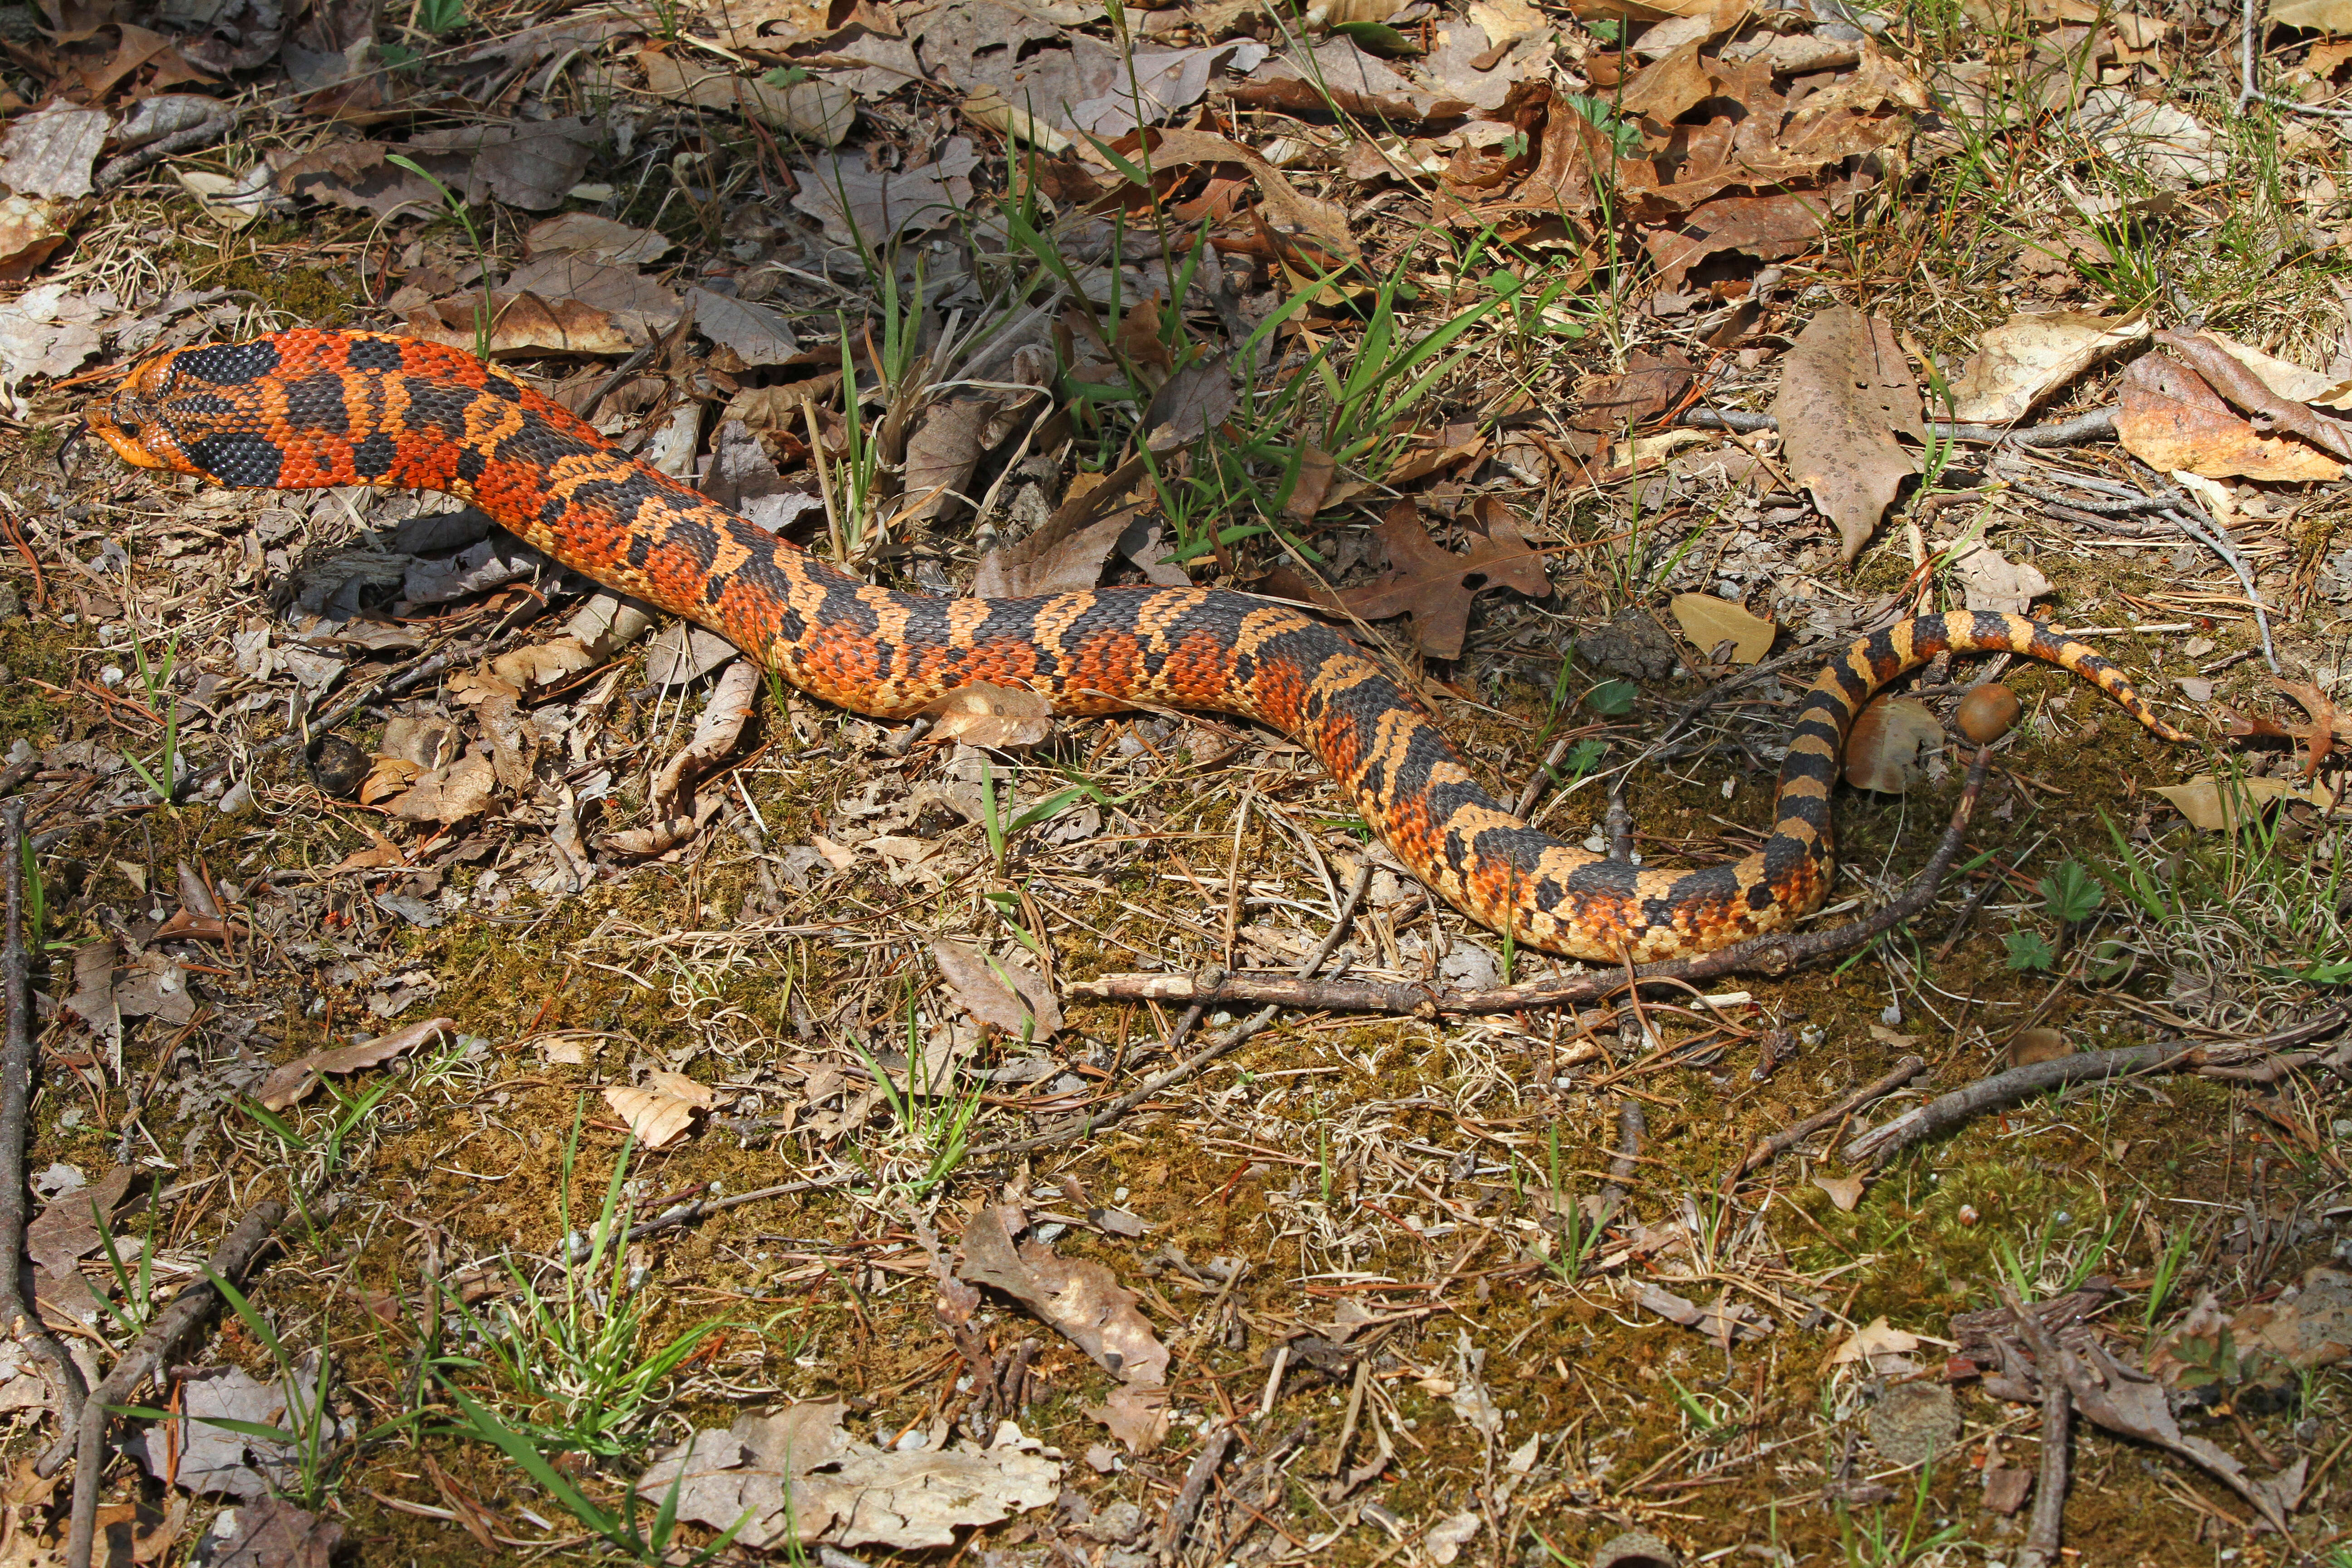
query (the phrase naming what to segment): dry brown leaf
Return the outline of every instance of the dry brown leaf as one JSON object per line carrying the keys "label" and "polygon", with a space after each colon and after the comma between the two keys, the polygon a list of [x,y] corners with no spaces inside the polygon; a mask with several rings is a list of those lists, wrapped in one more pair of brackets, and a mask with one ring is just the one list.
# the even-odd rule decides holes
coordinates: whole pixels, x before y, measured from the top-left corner
{"label": "dry brown leaf", "polygon": [[761,304],[694,287],[688,289],[687,301],[693,310],[695,330],[713,343],[730,350],[747,366],[771,366],[792,363],[802,352],[786,319],[781,312]]}
{"label": "dry brown leaf", "polygon": [[629,332],[607,312],[574,300],[545,300],[534,296],[493,293],[486,301],[480,294],[462,295],[434,301],[407,314],[404,323],[408,335],[442,345],[475,351],[479,342],[478,322],[485,309],[491,318],[488,345],[490,355],[544,353],[616,356],[629,354],[645,334]]}
{"label": "dry brown leaf", "polygon": [[1854,787],[1901,795],[1924,776],[1924,762],[1942,747],[1945,737],[1941,722],[1925,704],[1910,699],[1883,698],[1868,705],[1855,720],[1845,747],[1844,777]]}
{"label": "dry brown leaf", "polygon": [[690,1130],[697,1107],[694,1101],[664,1092],[622,1085],[612,1085],[604,1089],[604,1098],[635,1137],[641,1148],[656,1152],[681,1141]]}
{"label": "dry brown leaf", "polygon": [[642,342],[677,321],[682,310],[679,297],[632,267],[608,264],[581,251],[543,254],[513,269],[493,299],[494,310],[500,297],[534,297],[552,306],[587,306],[605,314],[635,341]]}
{"label": "dry brown leaf", "polygon": [[1259,188],[1263,216],[1280,232],[1311,237],[1334,265],[1361,265],[1362,250],[1350,233],[1345,208],[1302,195],[1283,173],[1259,154],[1223,136],[1199,131],[1171,130],[1153,132],[1141,144],[1149,147],[1148,163],[1153,170],[1216,163],[1234,163],[1247,171]]}
{"label": "dry brown leaf", "polygon": [[573,211],[541,220],[525,232],[523,241],[527,257],[567,252],[588,255],[599,260],[621,266],[637,266],[656,261],[673,248],[672,242],[656,231],[640,228],[586,212]]}
{"label": "dry brown leaf", "polygon": [[1731,662],[1741,665],[1753,665],[1768,654],[1777,635],[1777,623],[1755,616],[1739,605],[1711,595],[1687,593],[1673,596],[1668,606],[1686,637],[1704,654],[1711,658],[1716,648],[1727,640],[1732,643]]}
{"label": "dry brown leaf", "polygon": [[688,744],[667,761],[653,781],[649,798],[654,809],[664,816],[679,814],[691,797],[693,783],[736,747],[761,687],[761,671],[748,660],[737,660],[726,667],[709,695]]}
{"label": "dry brown leaf", "polygon": [[450,1017],[436,1017],[415,1024],[367,1042],[328,1051],[314,1052],[275,1068],[256,1092],[254,1098],[267,1110],[280,1112],[308,1096],[324,1076],[343,1074],[379,1065],[397,1058],[455,1024]]}
{"label": "dry brown leaf", "polygon": [[2260,775],[2248,775],[2227,780],[2207,773],[2193,776],[2179,784],[2155,787],[2151,792],[2168,801],[2195,827],[2209,831],[2227,830],[2259,814],[2267,805],[2280,800],[2297,800],[2326,809],[2329,797],[2315,795],[2309,786],[2284,779]]}
{"label": "dry brown leaf", "polygon": [[1854,1211],[1864,1194],[1865,1178],[1860,1174],[1835,1176],[1815,1173],[1812,1177],[1813,1184],[1828,1195],[1835,1207],[1841,1212],[1850,1213]]}
{"label": "dry brown leaf", "polygon": [[979,1452],[898,1452],[876,1448],[840,1429],[847,1407],[840,1400],[792,1404],[773,1415],[739,1416],[730,1430],[704,1429],[650,1466],[636,1484],[647,1508],[660,1508],[675,1493],[677,1518],[729,1531],[743,1549],[782,1556],[798,1543],[877,1544],[911,1551],[954,1545],[959,1533],[1053,1503],[1061,1492],[1062,1465],[1009,1444]]}
{"label": "dry brown leaf", "polygon": [[1629,354],[1623,373],[1590,377],[1578,387],[1579,410],[1570,421],[1570,427],[1615,436],[1646,424],[1675,406],[1692,384],[1693,370],[1686,356],[1671,348],[1661,354],[1638,350]]}
{"label": "dry brown leaf", "polygon": [[[716,111],[741,113],[772,128],[831,148],[845,140],[856,117],[856,98],[849,89],[814,78],[782,87],[697,62],[688,63],[649,47],[637,58],[647,81],[647,90],[656,96]],[[887,235],[868,235],[871,243],[882,244]]]}
{"label": "dry brown leaf", "polygon": [[117,1209],[123,1204],[138,1173],[131,1166],[114,1165],[99,1182],[60,1194],[26,1226],[24,1237],[25,1253],[48,1273],[62,1278],[71,1273],[76,1260],[100,1249]]}
{"label": "dry brown leaf", "polygon": [[696,817],[682,816],[659,819],[646,826],[600,835],[596,841],[599,847],[622,858],[646,859],[667,855],[691,840],[698,827]]}
{"label": "dry brown leaf", "polygon": [[1291,492],[1285,503],[1285,515],[1295,522],[1304,525],[1311,523],[1323,508],[1337,474],[1336,463],[1332,456],[1309,444],[1303,446],[1298,468]]}
{"label": "dry brown leaf", "polygon": [[0,201],[0,281],[23,281],[67,240],[72,222],[85,205],[70,198],[38,198],[12,194]]}
{"label": "dry brown leaf", "polygon": [[816,159],[813,167],[794,171],[800,186],[792,205],[822,223],[827,238],[839,245],[882,247],[902,233],[919,233],[947,225],[967,208],[973,195],[971,175],[979,163],[978,153],[969,138],[954,136],[941,143],[931,162],[915,169],[883,171],[871,167],[867,157],[828,156]]}
{"label": "dry brown leaf", "polygon": [[1087,1405],[1083,1412],[1090,1418],[1100,1423],[1132,1453],[1140,1456],[1154,1451],[1165,1438],[1170,1426],[1171,1392],[1163,1387],[1122,1384],[1113,1389],[1102,1405]]}
{"label": "dry brown leaf", "polygon": [[698,1109],[713,1110],[722,1099],[719,1091],[680,1073],[666,1069],[656,1069],[647,1073],[643,1088],[685,1101]]}
{"label": "dry brown leaf", "polygon": [[1034,1240],[1016,1245],[1014,1237],[1027,1227],[1018,1207],[988,1205],[976,1212],[962,1233],[958,1277],[970,1283],[992,1287],[1013,1298],[1124,1383],[1151,1388],[1164,1384],[1170,1353],[1135,1307],[1138,1297],[1119,1285],[1108,1268],[1090,1261],[1062,1258],[1046,1244]]}
{"label": "dry brown leaf", "polygon": [[2032,600],[2054,591],[2045,575],[2030,563],[2013,562],[1981,543],[1950,563],[1950,570],[1962,587],[1964,606],[1967,610],[2028,615]]}
{"label": "dry brown leaf", "polygon": [[720,42],[735,49],[763,49],[777,53],[816,40],[830,32],[828,0],[725,0],[704,10],[704,19],[713,26]]}
{"label": "dry brown leaf", "polygon": [[[2229,404],[2252,417],[2263,419],[2340,459],[2352,459],[2352,423],[2313,409],[2299,399],[2278,393],[2262,368],[2249,363],[2248,351],[2205,332],[2166,331],[2157,334],[2157,342],[2184,363]],[[2324,380],[2313,372],[2299,378],[2305,386]],[[2297,369],[2272,360],[2284,370]]]}
{"label": "dry brown leaf", "polygon": [[910,521],[959,516],[971,502],[963,492],[984,451],[982,438],[999,405],[992,396],[965,396],[933,405],[908,440],[904,467],[905,491],[913,503],[904,516]]}
{"label": "dry brown leaf", "polygon": [[2036,404],[2096,363],[2148,337],[2150,330],[2144,309],[2117,318],[2067,311],[2016,315],[1981,333],[1978,348],[1951,384],[1952,418],[1957,422],[2009,425],[2022,420]]}
{"label": "dry brown leaf", "polygon": [[2128,452],[2164,472],[2182,470],[2210,478],[2235,476],[2274,481],[2325,481],[2340,478],[2346,470],[2337,460],[2300,442],[2258,433],[2198,373],[2165,353],[2147,353],[2129,363],[2121,376],[2116,426],[2118,441]]}
{"label": "dry brown leaf", "polygon": [[92,171],[107,135],[110,121],[105,112],[56,99],[35,112],[14,120],[0,137],[0,184],[19,195],[39,198],[84,196],[93,192]]}
{"label": "dry brown leaf", "polygon": [[1052,987],[1026,959],[1012,955],[993,960],[968,943],[944,939],[931,942],[931,951],[950,994],[983,1026],[1016,1040],[1040,1041],[1051,1038],[1064,1024]]}
{"label": "dry brown leaf", "polygon": [[1812,247],[1833,218],[1849,210],[1869,184],[1860,177],[1832,186],[1764,195],[1717,195],[1692,208],[1677,221],[1643,234],[1643,242],[1659,267],[1663,282],[1669,289],[1681,289],[1691,270],[1707,258],[1724,252],[1746,253],[1769,260],[1795,255]]}
{"label": "dry brown leaf", "polygon": [[1316,116],[1339,112],[1402,124],[1452,118],[1466,112],[1472,106],[1455,96],[1427,91],[1344,37],[1328,37],[1311,49],[1311,61],[1303,67],[1285,54],[1270,55],[1248,78],[1228,89],[1234,100],[1257,108]]}
{"label": "dry brown leaf", "polygon": [[2022,1067],[2055,1059],[2074,1054],[2075,1048],[2061,1029],[2035,1027],[2020,1031],[2010,1042],[2010,1059],[2012,1067]]}
{"label": "dry brown leaf", "polygon": [[974,681],[948,693],[925,707],[923,713],[935,719],[932,733],[939,738],[960,740],[970,745],[996,749],[1018,749],[1042,744],[1052,731],[1052,708],[1047,699],[1034,690]]}
{"label": "dry brown leaf", "polygon": [[[471,201],[489,199],[538,212],[559,207],[586,173],[589,163],[610,134],[603,123],[581,116],[539,121],[513,120],[416,132],[400,151]],[[436,213],[442,205],[436,193],[429,204]]]}
{"label": "dry brown leaf", "polygon": [[1919,1348],[1922,1342],[1917,1336],[1892,1328],[1883,1315],[1851,1334],[1835,1348],[1829,1359],[1829,1365],[1865,1363],[1870,1358],[1882,1355],[1906,1355]]}
{"label": "dry brown leaf", "polygon": [[1799,336],[1785,363],[1775,406],[1790,474],[1811,491],[1817,506],[1840,530],[1843,560],[1854,560],[1904,482],[1918,471],[1913,450],[1895,438],[1900,434],[1920,442],[1925,435],[1920,395],[1890,324],[1841,304],[1820,312]]}
{"label": "dry brown leaf", "polygon": [[[1337,600],[1348,611],[1368,622],[1410,614],[1418,643],[1431,658],[1458,658],[1465,637],[1468,612],[1477,594],[1491,586],[1504,586],[1536,598],[1551,591],[1541,552],[1528,543],[1501,503],[1478,508],[1487,536],[1459,555],[1446,551],[1433,539],[1420,519],[1417,505],[1408,498],[1394,504],[1374,534],[1386,551],[1391,568],[1369,585],[1340,592]],[[1314,593],[1314,601],[1329,603],[1324,595]]]}
{"label": "dry brown leaf", "polygon": [[[1073,498],[1034,532],[1011,544],[990,552],[982,560],[971,592],[977,598],[1019,597],[1083,590],[1097,585],[1129,520],[1124,513],[1101,521],[1088,500],[1098,500],[1103,511],[1122,502],[1126,489],[1107,483],[1087,497]],[[1065,518],[1084,518],[1082,521],[1065,523]]]}
{"label": "dry brown leaf", "polygon": [[446,766],[423,773],[410,790],[391,804],[393,816],[406,821],[455,826],[486,811],[495,803],[497,784],[494,764],[487,745],[478,745],[466,755]]}
{"label": "dry brown leaf", "polygon": [[[369,847],[348,855],[331,869],[336,872],[380,868],[406,866],[409,862],[400,847],[370,825],[363,827],[372,841]],[[413,768],[414,764],[401,763],[404,767]],[[379,759],[380,763],[394,760]]]}

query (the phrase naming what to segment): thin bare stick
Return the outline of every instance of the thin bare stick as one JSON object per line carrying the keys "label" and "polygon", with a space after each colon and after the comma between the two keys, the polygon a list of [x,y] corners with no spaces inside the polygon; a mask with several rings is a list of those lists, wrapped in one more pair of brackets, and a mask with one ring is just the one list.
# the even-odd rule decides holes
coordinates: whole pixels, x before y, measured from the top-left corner
{"label": "thin bare stick", "polygon": [[251,1209],[206,1261],[206,1277],[184,1288],[102,1381],[85,1404],[73,1445],[54,1447],[39,1460],[38,1474],[53,1474],[68,1452],[76,1461],[66,1568],[89,1568],[95,1536],[96,1514],[104,1483],[106,1424],[109,1406],[121,1404],[145,1380],[178,1354],[184,1341],[202,1328],[222,1300],[211,1282],[213,1277],[238,1282],[268,1247],[287,1214],[284,1205],[269,1200]]}
{"label": "thin bare stick", "polygon": [[2055,1342],[2040,1317],[2024,1307],[2013,1289],[2003,1284],[2000,1294],[2042,1373],[2043,1398],[2041,1460],[2033,1511],[2016,1568],[2056,1568],[2060,1559],[2062,1517],[2069,1483],[2068,1453],[2073,1409],[2072,1394]]}
{"label": "thin bare stick", "polygon": [[0,807],[0,855],[5,858],[5,945],[0,955],[0,985],[5,985],[5,1053],[0,1053],[0,1315],[47,1365],[48,1379],[59,1396],[60,1430],[70,1432],[79,1427],[88,1390],[81,1373],[23,1295],[21,1282],[27,1207],[25,1158],[33,1047],[30,1026],[30,955],[25,929],[24,893],[25,848],[23,801],[12,799]]}
{"label": "thin bare stick", "polygon": [[1189,1469],[1171,1507],[1160,1536],[1156,1552],[1163,1564],[1175,1563],[1183,1539],[1201,1506],[1212,1479],[1235,1442],[1237,1435],[1231,1426],[1222,1428],[1207,1440]]}
{"label": "thin bare stick", "polygon": [[2158,1072],[2190,1070],[2242,1081],[2269,1081],[2319,1057],[2281,1058],[2273,1053],[2334,1034],[2352,1021],[2352,1005],[2340,1005],[2287,1029],[2245,1042],[2213,1043],[2176,1039],[2076,1054],[2016,1068],[1984,1079],[1914,1109],[1849,1141],[1843,1152],[1848,1162],[1872,1160],[1882,1163],[1902,1150],[1990,1110],[2005,1108],[2053,1089]]}
{"label": "thin bare stick", "polygon": [[1864,1106],[1905,1086],[1927,1066],[1923,1058],[1906,1055],[1885,1075],[1846,1097],[1831,1107],[1762,1140],[1738,1170],[1738,1177],[1750,1174],[1821,1130],[1832,1125]]}

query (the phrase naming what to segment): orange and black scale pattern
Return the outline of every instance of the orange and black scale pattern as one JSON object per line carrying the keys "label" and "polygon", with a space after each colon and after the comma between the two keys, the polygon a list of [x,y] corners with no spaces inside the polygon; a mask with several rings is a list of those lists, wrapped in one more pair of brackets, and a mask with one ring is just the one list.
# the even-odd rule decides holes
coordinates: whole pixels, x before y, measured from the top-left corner
{"label": "orange and black scale pattern", "polygon": [[877,718],[910,717],[952,689],[978,680],[1036,689],[1060,712],[1094,715],[1142,704],[1240,714],[1279,729],[1309,747],[1352,798],[1367,824],[1426,882],[1465,911],[1531,947],[1592,960],[1641,963],[1689,955],[1783,928],[1823,900],[1832,871],[1830,795],[1848,725],[1874,690],[1939,653],[2005,650],[2061,665],[2099,687],[2160,737],[2180,739],[2093,649],[2024,617],[1974,613],[1917,617],[1854,643],[1815,680],[1801,707],[1779,784],[1778,820],[1764,850],[1738,863],[1697,870],[1644,869],[1557,839],[1517,820],[1480,784],[1430,710],[1349,638],[1300,612],[1227,590],[1115,588],[1012,600],[953,599],[893,591],[845,574],[626,455],[562,407],[467,353],[389,335],[303,330],[236,344],[179,350],[140,364],[88,425],[128,461],[245,487],[402,486],[460,495],[541,551],[593,579],[715,629],[786,680],[823,699]]}

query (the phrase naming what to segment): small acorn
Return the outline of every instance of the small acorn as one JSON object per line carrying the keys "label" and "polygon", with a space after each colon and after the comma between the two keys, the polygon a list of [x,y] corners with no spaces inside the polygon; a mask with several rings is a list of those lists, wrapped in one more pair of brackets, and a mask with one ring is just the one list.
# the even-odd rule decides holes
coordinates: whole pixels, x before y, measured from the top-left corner
{"label": "small acorn", "polygon": [[1966,738],[1979,745],[1989,744],[2009,731],[2018,721],[2022,709],[2016,693],[1998,682],[1982,685],[1969,692],[1958,705],[1953,719],[1957,727]]}

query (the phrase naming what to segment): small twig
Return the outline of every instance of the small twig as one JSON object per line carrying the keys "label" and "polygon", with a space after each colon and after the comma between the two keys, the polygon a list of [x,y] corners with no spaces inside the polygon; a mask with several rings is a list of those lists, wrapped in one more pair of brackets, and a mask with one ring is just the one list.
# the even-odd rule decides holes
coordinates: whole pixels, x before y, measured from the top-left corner
{"label": "small twig", "polygon": [[2034,1505],[2026,1539],[2015,1568],[2054,1568],[2060,1561],[2062,1515],[2069,1485],[2068,1453],[2074,1401],[2057,1345],[2039,1315],[2026,1309],[2013,1289],[2004,1283],[1999,1292],[2041,1371],[2043,1389],[2042,1447]]}
{"label": "small twig", "polygon": [[23,1294],[21,1282],[27,1203],[24,1165],[32,1060],[30,977],[31,960],[24,927],[24,803],[11,799],[0,806],[0,855],[5,858],[5,944],[0,954],[0,984],[5,987],[5,1047],[0,1057],[0,1315],[47,1365],[49,1380],[58,1394],[60,1430],[74,1431],[81,1419],[87,1390],[82,1375]]}
{"label": "small twig", "polygon": [[[2083,445],[2113,436],[2115,408],[2095,410],[2072,419],[2021,428],[1988,425],[1932,422],[1924,426],[1928,438],[1981,445],[2010,445],[2032,447],[2054,447]],[[1779,430],[1778,419],[1768,414],[1693,407],[1675,422],[1686,427],[1724,429],[1742,433]]]}
{"label": "small twig", "polygon": [[[1069,983],[1069,994],[1089,999],[1174,1001],[1201,1005],[1237,1002],[1345,1012],[1389,1013],[1428,1017],[1517,1012],[1593,1001],[1612,995],[1629,984],[1621,973],[1604,973],[1537,982],[1522,986],[1486,991],[1436,989],[1412,983],[1322,981],[1255,973],[1231,975],[1213,971],[1194,976],[1126,973]],[[1643,966],[1633,971],[1633,982],[1697,982],[1737,973],[1784,973],[1806,962],[1861,945],[1907,920],[1933,901],[1959,849],[1991,762],[1990,748],[1979,748],[1949,826],[1926,867],[1911,885],[1876,912],[1843,926],[1801,933],[1777,932],[1695,957]]]}
{"label": "small twig", "polygon": [[[791,1183],[677,1205],[628,1229],[625,1240],[633,1243],[661,1231],[698,1221],[713,1214],[756,1202],[808,1192],[869,1184],[872,1179],[861,1172],[846,1175]],[[594,1245],[589,1237],[576,1233],[565,1240],[567,1259],[575,1264],[585,1260]]]}
{"label": "small twig", "polygon": [[1236,1441],[1237,1434],[1228,1426],[1207,1438],[1171,1505],[1157,1546],[1157,1554],[1163,1564],[1174,1563],[1182,1541],[1201,1506],[1212,1479]]}
{"label": "small twig", "polygon": [[71,1446],[62,1441],[44,1454],[36,1469],[39,1475],[53,1474],[69,1453],[76,1462],[68,1540],[66,1555],[67,1568],[89,1568],[105,1466],[105,1429],[109,1407],[121,1403],[149,1376],[161,1370],[179,1351],[184,1341],[205,1324],[222,1300],[210,1279],[240,1280],[270,1243],[287,1212],[284,1205],[268,1200],[250,1211],[206,1260],[206,1277],[184,1287],[88,1398]]}
{"label": "small twig", "polygon": [[[1846,1144],[1843,1157],[1852,1163],[1870,1159],[1882,1163],[1899,1151],[1986,1112],[2015,1104],[2045,1091],[2078,1083],[2166,1071],[2198,1070],[2205,1075],[2242,1081],[2272,1081],[2316,1057],[2273,1057],[2278,1050],[2329,1036],[2352,1022],[2352,1003],[2330,1008],[2304,1023],[2253,1040],[2221,1044],[2178,1039],[2073,1055],[2006,1070],[1923,1104],[1878,1127],[1863,1131]],[[2251,1068],[2240,1064],[2265,1058]]]}
{"label": "small twig", "polygon": [[1613,1214],[1622,1205],[1630,1190],[1629,1184],[1639,1173],[1640,1157],[1646,1131],[1646,1116],[1640,1100],[1631,1095],[1622,1096],[1618,1111],[1618,1135],[1616,1147],[1608,1168],[1608,1180],[1601,1188],[1601,1202],[1603,1215]]}
{"label": "small twig", "polygon": [[1888,1073],[1823,1110],[1760,1141],[1736,1173],[1744,1178],[1815,1133],[1906,1085],[1927,1066],[1924,1058],[1906,1055]]}

